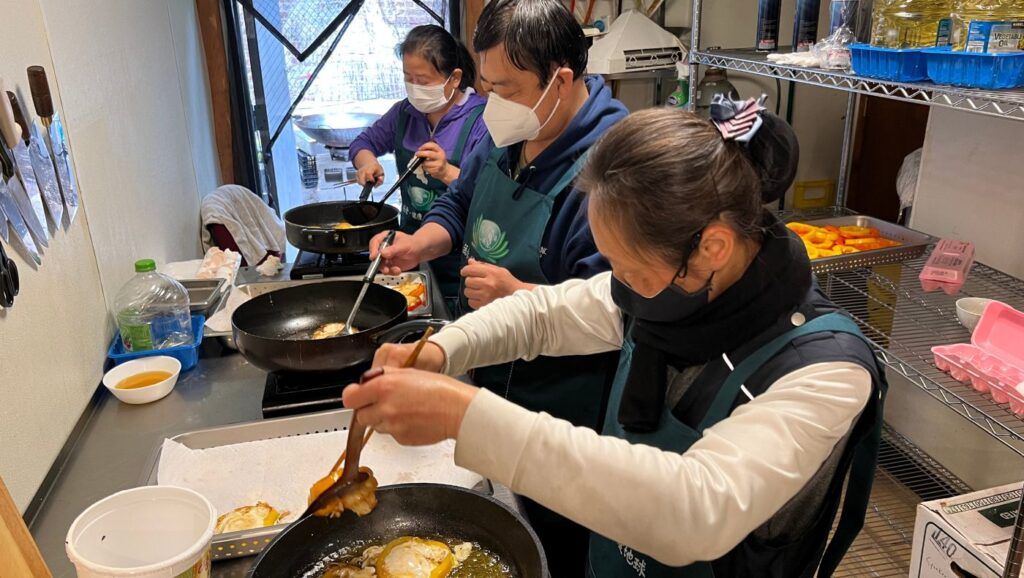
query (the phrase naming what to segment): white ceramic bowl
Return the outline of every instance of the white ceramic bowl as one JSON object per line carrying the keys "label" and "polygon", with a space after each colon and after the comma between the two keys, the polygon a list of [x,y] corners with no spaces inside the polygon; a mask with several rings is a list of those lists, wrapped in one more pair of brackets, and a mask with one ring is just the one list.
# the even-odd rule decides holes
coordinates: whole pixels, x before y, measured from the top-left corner
{"label": "white ceramic bowl", "polygon": [[[181,370],[181,363],[177,359],[167,356],[153,356],[132,360],[112,368],[103,378],[103,383],[112,394],[123,402],[130,404],[144,404],[158,400],[166,396],[171,392],[175,385]],[[148,371],[161,371],[171,373],[170,377],[165,380],[149,386],[133,389],[119,389],[115,386],[126,378]]]}
{"label": "white ceramic bowl", "polygon": [[969,332],[973,333],[987,305],[993,301],[992,299],[972,297],[958,299],[956,302],[956,308],[957,316],[960,322]]}
{"label": "white ceramic bowl", "polygon": [[116,493],[94,504],[81,513],[71,526],[66,539],[66,551],[80,578],[164,578],[185,576],[208,578],[210,571],[210,549],[216,518],[215,509],[206,498],[192,490],[169,486],[144,486]]}

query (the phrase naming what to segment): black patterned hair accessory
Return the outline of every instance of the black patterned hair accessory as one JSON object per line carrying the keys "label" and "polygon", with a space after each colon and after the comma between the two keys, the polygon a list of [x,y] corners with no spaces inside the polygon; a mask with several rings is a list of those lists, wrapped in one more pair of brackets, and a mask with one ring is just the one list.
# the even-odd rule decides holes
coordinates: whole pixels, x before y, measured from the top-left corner
{"label": "black patterned hair accessory", "polygon": [[766,110],[764,106],[767,96],[763,94],[758,99],[734,100],[723,94],[714,94],[710,108],[711,120],[725,139],[748,144],[763,124],[761,113]]}

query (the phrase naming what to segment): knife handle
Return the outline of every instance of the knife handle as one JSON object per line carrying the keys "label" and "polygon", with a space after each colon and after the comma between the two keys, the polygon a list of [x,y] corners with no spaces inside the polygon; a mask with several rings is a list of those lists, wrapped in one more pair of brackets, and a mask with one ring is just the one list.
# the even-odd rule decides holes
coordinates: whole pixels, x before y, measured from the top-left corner
{"label": "knife handle", "polygon": [[30,142],[30,134],[28,125],[16,95],[12,91],[7,91],[6,94],[12,110],[15,121],[21,130],[21,136],[26,144]]}
{"label": "knife handle", "polygon": [[21,137],[21,129],[15,122],[12,109],[7,98],[2,97],[5,91],[4,82],[0,77],[0,132],[7,147],[13,150]]}
{"label": "knife handle", "polygon": [[30,89],[32,96],[36,113],[40,117],[46,119],[51,118],[54,113],[54,109],[49,86],[45,70],[42,66],[30,66],[27,70]]}

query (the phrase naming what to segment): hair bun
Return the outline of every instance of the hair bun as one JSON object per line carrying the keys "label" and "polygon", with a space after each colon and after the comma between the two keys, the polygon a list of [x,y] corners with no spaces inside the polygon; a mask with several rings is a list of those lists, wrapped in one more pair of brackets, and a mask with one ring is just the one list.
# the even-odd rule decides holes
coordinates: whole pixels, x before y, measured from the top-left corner
{"label": "hair bun", "polygon": [[771,203],[783,197],[795,179],[799,162],[799,145],[793,128],[785,121],[772,113],[765,111],[761,113],[763,124],[748,144],[747,148],[752,165],[760,177],[762,185],[761,195],[763,203]]}

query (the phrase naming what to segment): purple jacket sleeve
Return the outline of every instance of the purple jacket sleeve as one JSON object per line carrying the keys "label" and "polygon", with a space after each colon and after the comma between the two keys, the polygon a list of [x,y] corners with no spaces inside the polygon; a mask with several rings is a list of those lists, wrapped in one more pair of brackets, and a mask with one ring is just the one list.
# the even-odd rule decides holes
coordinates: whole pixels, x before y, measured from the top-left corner
{"label": "purple jacket sleeve", "polygon": [[349,152],[350,158],[354,159],[358,153],[364,150],[368,150],[377,157],[394,152],[395,148],[394,144],[400,109],[407,101],[403,99],[391,107],[387,113],[362,132],[351,144]]}
{"label": "purple jacket sleeve", "polygon": [[462,156],[462,165],[464,166],[471,154],[481,142],[485,140],[489,135],[486,125],[481,114],[476,121],[469,134]]}
{"label": "purple jacket sleeve", "polygon": [[453,254],[461,251],[469,208],[472,201],[476,180],[494,146],[485,130],[483,138],[472,150],[467,151],[467,156],[462,164],[460,177],[450,184],[447,192],[437,198],[429,212],[424,219],[424,223],[436,223],[445,228],[451,237]]}

